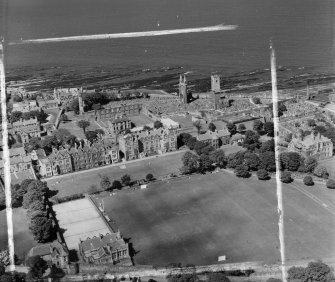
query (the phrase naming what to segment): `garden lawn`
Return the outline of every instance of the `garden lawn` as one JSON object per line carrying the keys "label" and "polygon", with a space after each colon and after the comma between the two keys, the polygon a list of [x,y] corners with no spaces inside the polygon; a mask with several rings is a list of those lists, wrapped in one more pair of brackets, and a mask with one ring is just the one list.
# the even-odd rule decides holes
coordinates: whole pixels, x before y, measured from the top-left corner
{"label": "garden lawn", "polygon": [[[28,220],[26,216],[26,211],[22,208],[14,208],[13,211],[13,218],[14,240],[14,245],[15,253],[18,257],[23,258],[28,252],[31,248],[37,244],[34,240],[28,226]],[[6,211],[4,210],[0,212],[0,249],[6,249],[8,245],[7,246],[8,239],[7,232],[7,228]]]}
{"label": "garden lawn", "polygon": [[[278,224],[276,186],[274,181],[260,181],[255,178],[243,179],[236,178],[233,174],[222,172],[214,174],[200,175],[150,184],[147,189],[131,191],[122,191],[116,195],[105,197],[104,202],[105,210],[112,221],[116,223],[125,238],[130,238],[136,253],[134,259],[136,264],[148,264],[165,265],[172,262],[177,263],[208,264],[217,263],[218,256],[227,255],[227,262],[258,261],[269,263],[278,261],[279,257]],[[286,253],[288,259],[313,259],[333,257],[335,249],[334,238],[335,222],[333,214],[301,192],[289,185],[283,185],[283,193],[285,213]]]}
{"label": "garden lawn", "polygon": [[121,163],[114,166],[109,166],[91,170],[86,170],[81,173],[67,174],[60,177],[49,179],[45,179],[48,183],[49,188],[53,190],[58,190],[57,197],[61,197],[79,193],[85,193],[89,191],[91,185],[95,185],[100,189],[100,184],[101,176],[108,176],[111,182],[114,180],[120,180],[121,176],[125,174],[129,174],[133,180],[143,179],[148,173],[152,173],[155,178],[167,175],[171,173],[177,173],[182,165],[181,158],[185,152],[181,151],[174,154],[166,155],[155,158],[143,159],[135,162]]}

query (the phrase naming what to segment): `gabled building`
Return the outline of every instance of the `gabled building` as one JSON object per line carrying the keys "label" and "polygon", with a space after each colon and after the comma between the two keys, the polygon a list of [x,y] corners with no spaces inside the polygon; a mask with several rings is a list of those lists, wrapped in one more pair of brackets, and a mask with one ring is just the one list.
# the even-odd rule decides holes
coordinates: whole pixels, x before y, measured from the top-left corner
{"label": "gabled building", "polygon": [[98,237],[95,236],[79,242],[79,253],[84,262],[98,264],[111,263],[115,264],[123,261],[124,260],[130,260],[129,248],[129,244],[125,242],[119,232],[103,235],[101,235]]}
{"label": "gabled building", "polygon": [[34,100],[30,101],[25,101],[21,102],[13,103],[13,107],[12,111],[18,111],[23,113],[25,112],[36,111],[40,111],[40,107],[37,105],[36,101],[32,101]]}
{"label": "gabled building", "polygon": [[108,121],[108,128],[110,132],[117,134],[120,132],[124,131],[127,129],[131,129],[131,120],[126,116],[121,116],[114,119]]}
{"label": "gabled building", "polygon": [[57,150],[54,146],[52,152],[47,158],[39,160],[40,172],[40,173],[42,177],[46,177],[51,176],[51,171],[53,176],[63,174],[65,174],[73,171],[72,166],[71,157],[69,153],[66,149],[63,149]]}
{"label": "gabled building", "polygon": [[51,243],[38,245],[32,248],[28,253],[28,257],[37,256],[41,257],[41,258],[47,262],[50,267],[54,265],[57,267],[65,269],[68,267],[69,263],[69,252],[65,244],[62,244],[57,241]]}
{"label": "gabled building", "polygon": [[324,136],[319,133],[313,132],[309,135],[304,138],[300,131],[296,137],[292,138],[292,139],[288,146],[288,151],[295,152],[300,154],[305,157],[314,157],[320,160],[323,159],[329,158],[333,156],[333,145],[332,141],[328,138]]}
{"label": "gabled building", "polygon": [[223,129],[221,130],[216,130],[213,132],[209,130],[204,134],[201,134],[197,136],[198,141],[201,141],[207,144],[209,144],[216,149],[217,149],[223,145],[229,144],[230,140],[230,134],[228,130],[227,129]]}
{"label": "gabled building", "polygon": [[237,146],[244,142],[245,138],[245,136],[239,133],[237,133],[233,135],[230,140],[230,144],[234,146]]}

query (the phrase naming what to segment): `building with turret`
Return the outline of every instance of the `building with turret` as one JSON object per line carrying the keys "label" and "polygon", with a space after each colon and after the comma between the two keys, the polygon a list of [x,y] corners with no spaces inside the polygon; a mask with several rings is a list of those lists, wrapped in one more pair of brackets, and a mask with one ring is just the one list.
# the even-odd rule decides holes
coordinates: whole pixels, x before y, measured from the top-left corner
{"label": "building with turret", "polygon": [[292,139],[288,146],[288,151],[292,152],[296,152],[300,154],[305,158],[310,157],[314,157],[319,160],[329,158],[333,156],[333,145],[332,141],[328,138],[324,136],[319,133],[313,132],[309,135],[304,137],[303,136],[302,132],[299,132],[296,137],[292,138]]}

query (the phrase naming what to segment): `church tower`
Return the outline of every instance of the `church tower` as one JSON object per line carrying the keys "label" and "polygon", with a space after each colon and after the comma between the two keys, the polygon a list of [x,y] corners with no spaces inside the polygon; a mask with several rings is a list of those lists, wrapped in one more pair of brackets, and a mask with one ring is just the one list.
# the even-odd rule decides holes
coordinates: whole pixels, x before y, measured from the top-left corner
{"label": "church tower", "polygon": [[211,91],[214,92],[219,92],[221,91],[220,86],[220,76],[218,75],[211,75]]}
{"label": "church tower", "polygon": [[187,104],[188,100],[187,93],[187,86],[186,75],[180,75],[179,86],[179,95],[180,99],[182,99],[184,104]]}

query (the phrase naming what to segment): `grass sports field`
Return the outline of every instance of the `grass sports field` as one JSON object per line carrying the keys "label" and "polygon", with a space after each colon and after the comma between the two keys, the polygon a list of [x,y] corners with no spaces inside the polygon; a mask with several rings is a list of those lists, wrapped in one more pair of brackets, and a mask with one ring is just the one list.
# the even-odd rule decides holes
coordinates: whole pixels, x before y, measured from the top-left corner
{"label": "grass sports field", "polygon": [[96,185],[99,189],[101,176],[108,176],[111,182],[116,179],[119,180],[123,174],[128,174],[135,180],[145,178],[146,174],[151,173],[157,178],[158,177],[178,172],[181,165],[182,167],[181,158],[184,153],[183,151],[174,154],[162,156],[155,158],[144,159],[139,161],[126,163],[126,164],[121,163],[115,166],[103,167],[98,169],[88,170],[79,173],[70,174],[52,179],[45,179],[48,183],[50,189],[59,191],[56,197],[60,197],[78,193],[84,193],[89,191],[91,185]]}
{"label": "grass sports field", "polygon": [[[148,189],[133,191],[122,191],[116,195],[104,198],[105,209],[109,217],[117,224],[125,238],[131,238],[134,249],[138,252],[134,259],[137,264],[152,264],[163,265],[173,262],[200,264],[207,264],[216,263],[218,256],[227,255],[227,262],[250,261],[262,261],[269,263],[279,260],[279,252],[276,190],[275,181],[259,181],[254,178],[244,179],[238,179],[234,175],[224,172],[214,174],[202,175],[149,185]],[[311,259],[333,257],[335,249],[333,241],[335,224],[334,215],[317,202],[290,185],[284,185],[284,198],[286,238],[286,250],[288,259]],[[315,187],[304,187],[304,189],[320,189]]]}

